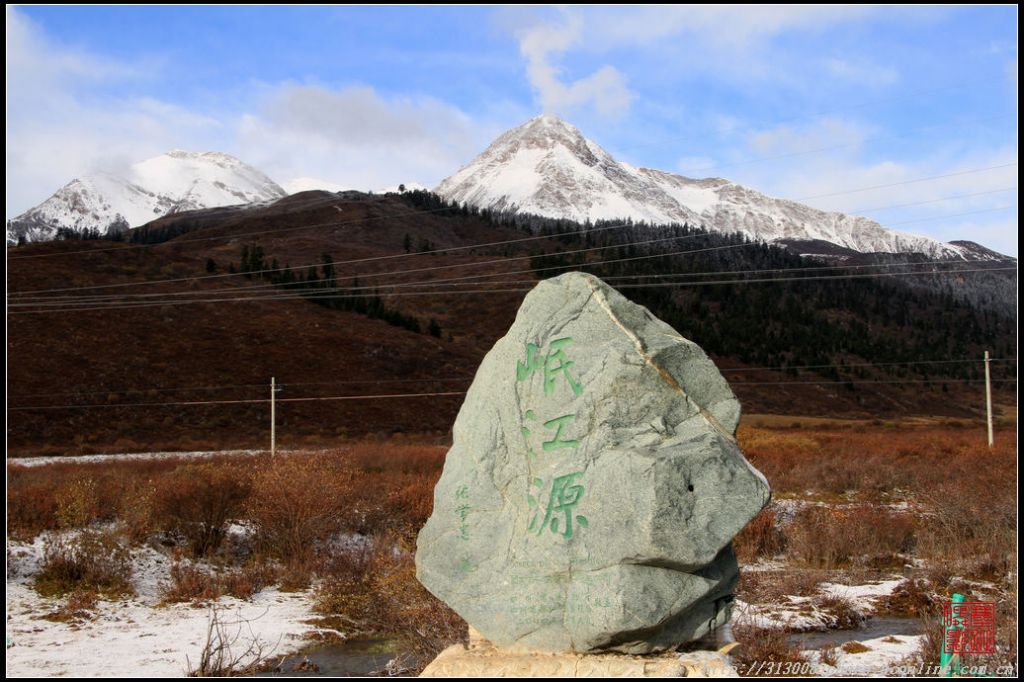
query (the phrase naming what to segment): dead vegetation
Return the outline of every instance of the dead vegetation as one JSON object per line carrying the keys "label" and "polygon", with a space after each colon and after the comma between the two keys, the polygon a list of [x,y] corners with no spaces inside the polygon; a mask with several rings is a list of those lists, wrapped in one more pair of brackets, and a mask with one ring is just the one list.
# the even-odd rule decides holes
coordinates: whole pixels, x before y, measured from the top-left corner
{"label": "dead vegetation", "polygon": [[64,603],[55,610],[42,616],[43,620],[73,624],[80,623],[92,619],[99,601],[99,595],[95,592],[88,589],[78,588],[71,592],[67,597]]}
{"label": "dead vegetation", "polygon": [[[37,585],[41,591],[58,594],[86,588],[108,595],[129,584],[130,573],[114,571],[110,564],[130,571],[126,545],[146,541],[163,545],[177,557],[161,590],[162,603],[212,604],[225,595],[248,600],[266,586],[276,585],[283,590],[313,589],[322,624],[349,633],[395,637],[411,643],[401,667],[416,670],[447,645],[465,637],[465,622],[418,584],[413,563],[416,534],[429,515],[445,449],[433,446],[364,443],[327,451],[293,453],[270,458],[220,457],[199,463],[136,460],[114,463],[28,467],[8,466],[10,533],[27,539],[47,530],[83,528],[102,520],[110,526],[101,550],[91,531],[81,531],[74,542],[56,541]],[[191,671],[197,675],[227,672],[233,663],[215,641]]]}
{"label": "dead vegetation", "polygon": [[[971,659],[978,665],[1016,660],[1016,607],[1009,595],[1016,596],[1016,433],[998,430],[994,449],[987,448],[982,431],[949,426],[901,429],[880,427],[863,430],[826,425],[807,428],[740,428],[740,443],[748,457],[772,482],[775,501],[736,538],[737,553],[746,562],[775,561],[775,568],[742,572],[737,595],[747,603],[771,603],[782,595],[812,596],[816,605],[837,617],[836,627],[855,627],[861,616],[842,603],[825,603],[817,593],[820,582],[867,579],[903,574],[905,580],[889,595],[875,600],[874,614],[921,619],[926,637],[914,664],[937,665],[941,636],[941,604],[955,591],[977,600],[997,599],[997,655]],[[773,640],[765,635],[748,633],[756,647],[766,647]],[[822,662],[835,658],[836,651],[821,652]],[[850,643],[842,648],[849,653],[863,644]]]}
{"label": "dead vegetation", "polygon": [[762,628],[749,625],[739,625],[733,628],[733,634],[739,644],[732,652],[731,657],[735,666],[741,675],[756,677],[787,677],[810,674],[809,662],[802,654],[799,648],[790,642],[786,632],[776,628]]}
{"label": "dead vegetation", "polygon": [[230,620],[220,608],[212,607],[209,613],[207,631],[204,645],[195,664],[187,659],[187,677],[224,677],[253,675],[260,671],[270,659],[274,646],[261,640],[253,634],[249,622],[241,619]]}
{"label": "dead vegetation", "polygon": [[35,589],[45,596],[58,596],[70,593],[81,592],[101,594],[108,597],[115,597],[132,594],[130,552],[117,536],[111,533],[92,531],[83,531],[70,537],[54,537],[46,539],[42,564],[35,578]]}
{"label": "dead vegetation", "polygon": [[1011,483],[1017,475],[1015,432],[999,431],[993,449],[986,447],[982,433],[963,429],[929,428],[858,433],[836,428],[792,430],[740,428],[740,442],[749,460],[771,480],[774,496],[790,506],[772,505],[737,537],[737,550],[747,561],[772,558],[783,551],[788,559],[818,568],[835,568],[853,565],[877,568],[901,568],[911,554],[937,566],[977,578],[1001,578],[1016,567],[1016,489]]}
{"label": "dead vegetation", "polygon": [[[144,541],[163,543],[179,556],[163,594],[164,602],[209,603],[227,594],[245,600],[272,583],[285,590],[312,589],[322,625],[346,632],[397,637],[407,641],[415,656],[402,664],[414,670],[445,646],[465,638],[465,622],[417,583],[413,562],[416,534],[431,511],[433,489],[443,464],[445,447],[365,441],[338,448],[266,457],[222,456],[199,463],[152,460],[28,467],[8,465],[8,534],[27,539],[49,530],[77,531],[75,538],[50,545],[36,587],[49,594],[71,594],[66,618],[86,617],[90,609],[85,594],[112,595],[131,588],[127,546]],[[762,564],[758,570],[742,570],[737,595],[747,603],[768,604],[784,595],[811,597],[811,605],[834,618],[834,627],[855,628],[862,616],[850,602],[821,595],[819,584],[902,574],[906,580],[889,596],[876,601],[876,614],[935,620],[939,603],[953,591],[984,597],[977,581],[987,581],[999,595],[999,661],[1016,656],[1015,582],[1009,579],[1016,567],[1016,452],[1011,431],[997,432],[997,447],[990,451],[975,431],[957,428],[858,431],[831,427],[741,429],[739,442],[750,459],[771,480],[776,500],[741,532],[734,543],[742,565]],[[766,676],[781,667],[754,669],[754,661],[797,664],[806,663],[782,631],[736,627],[741,646],[733,653],[741,670]],[[114,530],[104,533],[83,530],[99,522]],[[821,653],[822,658],[839,656],[836,650]],[[934,642],[921,658],[934,654]],[[206,662],[216,668],[215,654]]]}
{"label": "dead vegetation", "polygon": [[313,458],[293,455],[281,456],[258,467],[253,477],[252,489],[246,504],[246,517],[253,522],[258,530],[258,546],[261,551],[278,559],[302,559],[322,545],[334,534],[344,529],[345,522],[351,520],[354,475],[352,467],[339,459]]}
{"label": "dead vegetation", "polygon": [[275,584],[278,574],[272,564],[260,562],[251,562],[239,568],[226,567],[219,571],[180,560],[171,566],[169,582],[162,586],[162,604],[188,602],[198,604],[215,601],[225,595],[244,600],[249,599],[264,588]]}

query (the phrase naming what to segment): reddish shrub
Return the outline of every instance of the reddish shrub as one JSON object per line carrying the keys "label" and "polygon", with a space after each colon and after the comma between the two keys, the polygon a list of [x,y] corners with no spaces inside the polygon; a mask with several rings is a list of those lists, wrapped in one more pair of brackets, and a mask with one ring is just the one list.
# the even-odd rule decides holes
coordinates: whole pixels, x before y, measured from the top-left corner
{"label": "reddish shrub", "polygon": [[778,527],[776,511],[770,506],[761,511],[732,541],[739,560],[746,562],[753,561],[759,558],[772,558],[781,553],[784,547],[784,536]]}
{"label": "reddish shrub", "polygon": [[224,537],[227,524],[241,512],[251,489],[250,476],[245,468],[230,464],[217,464],[208,462],[200,464],[187,464],[178,467],[164,478],[158,489],[158,498],[155,503],[157,522],[163,529],[180,534],[185,537],[194,555],[198,557],[208,555],[216,551]]}
{"label": "reddish shrub", "polygon": [[45,544],[43,561],[39,572],[35,578],[35,589],[45,596],[54,596],[76,591],[94,592],[110,596],[119,596],[132,593],[131,578],[132,572],[130,551],[111,534],[86,531],[74,537],[56,537],[48,539]]}
{"label": "reddish shrub", "polygon": [[317,543],[321,543],[345,526],[349,519],[353,501],[353,473],[332,457],[298,456],[280,456],[259,466],[254,478],[252,495],[247,504],[247,516],[257,524],[260,544],[264,551],[278,557],[301,557],[313,551]]}

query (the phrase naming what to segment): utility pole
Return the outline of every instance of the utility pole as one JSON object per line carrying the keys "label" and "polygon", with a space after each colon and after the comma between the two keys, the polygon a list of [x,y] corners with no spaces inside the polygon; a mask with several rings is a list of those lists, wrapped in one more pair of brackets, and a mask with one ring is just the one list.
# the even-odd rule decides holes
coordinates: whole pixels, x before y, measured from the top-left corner
{"label": "utility pole", "polygon": [[986,402],[987,416],[987,428],[988,444],[990,448],[994,445],[993,431],[992,399],[991,394],[990,363],[990,352],[986,350],[984,355],[985,369]]}
{"label": "utility pole", "polygon": [[272,458],[276,456],[276,428],[275,405],[275,397],[278,390],[275,385],[275,378],[272,376],[270,384],[270,451]]}

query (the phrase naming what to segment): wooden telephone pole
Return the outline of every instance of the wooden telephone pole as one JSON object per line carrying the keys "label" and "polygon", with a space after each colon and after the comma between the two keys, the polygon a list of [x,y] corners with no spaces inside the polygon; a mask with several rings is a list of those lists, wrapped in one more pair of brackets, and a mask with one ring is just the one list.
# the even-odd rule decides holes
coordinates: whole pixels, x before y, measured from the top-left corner
{"label": "wooden telephone pole", "polygon": [[276,387],[275,378],[272,376],[270,384],[270,453],[273,458],[276,454],[276,424],[275,403],[276,393],[282,389]]}
{"label": "wooden telephone pole", "polygon": [[991,391],[990,366],[990,356],[989,351],[985,351],[984,357],[985,367],[986,406],[987,414],[987,427],[988,445],[991,449],[994,443],[993,430],[992,400]]}

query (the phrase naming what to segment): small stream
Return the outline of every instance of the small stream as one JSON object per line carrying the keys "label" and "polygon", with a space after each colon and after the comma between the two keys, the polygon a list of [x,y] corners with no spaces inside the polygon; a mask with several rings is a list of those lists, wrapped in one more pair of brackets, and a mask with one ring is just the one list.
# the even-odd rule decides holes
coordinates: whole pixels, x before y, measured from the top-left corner
{"label": "small stream", "polygon": [[868,619],[862,627],[853,629],[804,632],[791,634],[788,638],[790,643],[802,649],[817,649],[830,644],[837,647],[851,641],[860,641],[889,636],[914,636],[923,634],[923,627],[921,621],[917,618],[882,616],[873,616]]}
{"label": "small stream", "polygon": [[385,665],[402,651],[402,642],[393,639],[379,638],[377,639],[356,639],[343,642],[320,645],[284,658],[279,665],[279,669],[273,672],[262,673],[258,676],[272,676],[276,675],[301,676],[360,677],[383,669]]}

